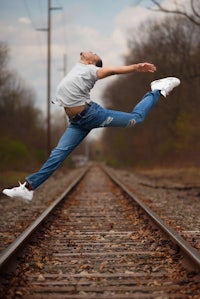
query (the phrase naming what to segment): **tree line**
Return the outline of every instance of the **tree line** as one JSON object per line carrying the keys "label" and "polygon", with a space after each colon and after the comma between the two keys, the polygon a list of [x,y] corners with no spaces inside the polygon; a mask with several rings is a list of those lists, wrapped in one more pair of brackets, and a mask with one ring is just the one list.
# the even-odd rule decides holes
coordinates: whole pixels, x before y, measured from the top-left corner
{"label": "tree line", "polygon": [[[9,69],[8,65],[9,59],[9,48],[4,42],[0,42],[0,129],[0,169],[5,170],[9,169],[16,170],[24,170],[32,168],[36,164],[40,164],[46,158],[46,121],[43,114],[35,105],[35,99],[36,97],[33,89],[14,71]],[[59,129],[57,124],[55,122],[52,132],[55,141],[57,138]]]}
{"label": "tree line", "polygon": [[104,93],[105,103],[109,102],[108,108],[130,112],[146,91],[150,90],[150,82],[156,79],[168,76],[176,76],[181,79],[181,85],[171,93],[169,97],[161,99],[151,111],[143,123],[130,129],[125,129],[113,128],[111,132],[105,129],[103,137],[102,153],[106,158],[108,163],[115,165],[132,166],[144,166],[144,167],[156,165],[171,166],[176,165],[200,165],[200,159],[199,155],[200,149],[200,120],[199,116],[200,102],[200,58],[199,54],[200,42],[200,27],[184,17],[166,17],[161,23],[151,22],[141,25],[138,31],[134,33],[130,32],[128,41],[129,53],[124,59],[126,64],[130,64],[145,61],[153,63],[157,66],[157,72],[153,74],[140,73],[119,77],[111,84],[106,89]]}

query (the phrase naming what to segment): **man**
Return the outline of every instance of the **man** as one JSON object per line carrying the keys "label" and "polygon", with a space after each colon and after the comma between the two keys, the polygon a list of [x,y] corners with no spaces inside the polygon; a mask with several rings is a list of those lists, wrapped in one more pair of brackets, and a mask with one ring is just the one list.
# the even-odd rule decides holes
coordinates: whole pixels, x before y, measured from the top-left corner
{"label": "man", "polygon": [[134,108],[131,113],[127,113],[119,111],[108,110],[103,108],[95,102],[91,102],[90,96],[90,92],[97,80],[102,79],[117,74],[126,74],[134,72],[148,72],[152,73],[156,71],[156,67],[150,63],[141,63],[117,67],[104,67],[101,58],[97,55],[91,52],[80,52],[80,60],[64,79],[59,83],[56,93],[56,99],[52,102],[64,108],[69,119],[69,126],[62,136],[56,147],[52,151],[49,157],[39,171],[27,177],[25,182],[18,187],[10,189],[4,189],[3,193],[10,197],[18,197],[27,200],[32,200],[34,190],[46,180],[61,164],[66,158],[75,148],[88,134],[92,129],[102,127],[133,127],[134,125],[142,122],[149,111],[155,104],[161,95],[166,97],[172,89],[180,84],[180,80],[174,77],[165,78],[160,80],[153,81],[151,84],[151,89]]}

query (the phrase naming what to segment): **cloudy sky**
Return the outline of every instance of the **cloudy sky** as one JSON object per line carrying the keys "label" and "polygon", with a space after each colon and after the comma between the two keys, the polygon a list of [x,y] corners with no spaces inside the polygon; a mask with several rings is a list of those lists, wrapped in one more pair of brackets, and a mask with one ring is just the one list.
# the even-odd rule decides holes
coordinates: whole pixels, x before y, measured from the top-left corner
{"label": "cloudy sky", "polygon": [[[52,76],[51,97],[55,96],[55,89],[64,74],[63,69],[64,65],[63,63],[64,55],[67,55],[67,71],[78,61],[80,51],[85,50],[90,50],[99,54],[103,59],[105,65],[118,65],[123,63],[123,56],[127,51],[127,37],[129,29],[135,32],[140,24],[151,18],[159,18],[160,14],[151,11],[147,8],[152,5],[150,0],[55,0],[51,0],[51,8],[63,8],[60,10],[51,9],[52,23]],[[47,28],[47,0],[0,0],[0,31],[1,41],[5,41],[10,49],[10,67],[16,70],[23,79],[35,90],[37,107],[46,112],[46,65],[47,33],[44,31],[38,31],[37,29]],[[106,82],[98,82],[96,85],[92,94],[93,100],[99,101],[103,87],[112,79],[108,78]],[[167,5],[174,0],[159,0]],[[56,109],[52,106],[52,110]]]}

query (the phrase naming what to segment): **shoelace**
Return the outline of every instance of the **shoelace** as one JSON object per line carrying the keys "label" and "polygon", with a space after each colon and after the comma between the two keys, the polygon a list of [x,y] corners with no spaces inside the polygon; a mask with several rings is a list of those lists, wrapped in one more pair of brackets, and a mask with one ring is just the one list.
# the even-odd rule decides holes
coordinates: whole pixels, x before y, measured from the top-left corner
{"label": "shoelace", "polygon": [[25,186],[26,182],[23,183],[23,184],[19,181],[18,180],[19,186],[20,187],[25,188]]}

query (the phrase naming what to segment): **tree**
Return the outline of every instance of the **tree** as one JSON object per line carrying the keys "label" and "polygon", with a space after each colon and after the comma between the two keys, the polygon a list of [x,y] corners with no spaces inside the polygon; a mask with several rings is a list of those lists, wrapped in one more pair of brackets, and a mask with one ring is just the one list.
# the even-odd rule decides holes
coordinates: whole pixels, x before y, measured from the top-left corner
{"label": "tree", "polygon": [[[33,90],[27,85],[25,81],[21,79],[17,73],[11,72],[8,68],[9,54],[9,50],[5,43],[0,42],[0,116],[0,125],[1,129],[0,136],[0,147],[1,167],[9,167],[8,162],[12,160],[12,169],[13,167],[13,159],[8,158],[11,153],[16,152],[15,159],[17,158],[16,165],[23,164],[27,162],[27,158],[30,160],[34,160],[34,156],[30,158],[31,154],[35,154],[37,157],[37,152],[42,150],[44,146],[45,133],[43,124],[44,120],[40,111],[34,107],[35,95]],[[24,156],[24,163],[23,162],[23,158]]]}

